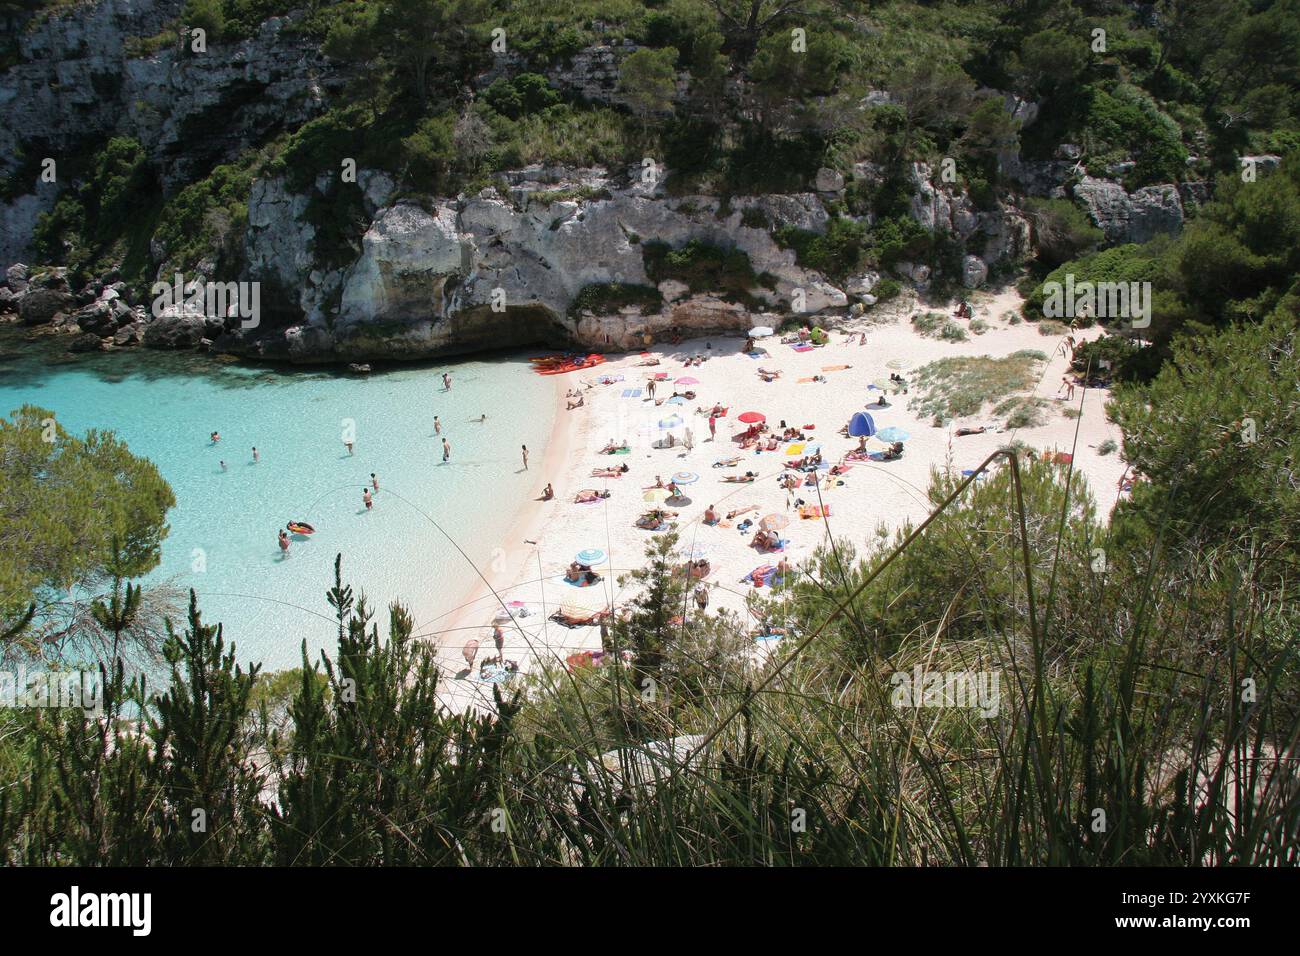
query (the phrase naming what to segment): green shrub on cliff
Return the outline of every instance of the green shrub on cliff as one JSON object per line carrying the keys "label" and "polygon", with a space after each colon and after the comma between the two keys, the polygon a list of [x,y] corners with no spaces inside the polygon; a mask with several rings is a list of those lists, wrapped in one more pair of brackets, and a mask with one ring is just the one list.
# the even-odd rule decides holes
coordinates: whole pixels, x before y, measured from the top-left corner
{"label": "green shrub on cliff", "polygon": [[641,244],[647,275],[656,283],[671,279],[685,283],[693,293],[717,292],[725,298],[748,302],[750,298],[749,290],[759,283],[759,278],[754,272],[748,256],[743,250],[722,248],[694,238],[677,250],[660,241],[648,241]]}
{"label": "green shrub on cliff", "polygon": [[662,295],[655,286],[624,283],[598,283],[585,285],[575,298],[570,311],[575,317],[585,311],[589,311],[596,315],[609,315],[627,306],[639,306],[643,313],[654,313],[662,307]]}

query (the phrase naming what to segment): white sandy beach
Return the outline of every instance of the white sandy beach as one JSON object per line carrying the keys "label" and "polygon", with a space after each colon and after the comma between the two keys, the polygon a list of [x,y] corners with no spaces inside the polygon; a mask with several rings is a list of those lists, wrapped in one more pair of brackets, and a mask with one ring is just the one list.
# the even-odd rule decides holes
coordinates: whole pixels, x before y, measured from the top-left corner
{"label": "white sandy beach", "polygon": [[[1058,337],[1040,335],[1037,323],[1009,324],[1003,316],[1019,309],[1021,299],[1011,291],[971,296],[976,316],[990,324],[987,332],[955,343],[916,334],[907,313],[889,324],[847,323],[822,347],[800,352],[771,335],[757,343],[768,355],[757,360],[741,352],[743,337],[690,340],[614,357],[595,369],[554,376],[560,408],[545,460],[533,459],[536,498],[548,481],[554,486],[554,501],[528,503],[485,574],[496,595],[484,584],[432,624],[445,674],[444,697],[451,707],[490,706],[492,685],[480,679],[477,662],[496,653],[490,625],[506,601],[519,625],[505,624],[505,657],[527,672],[544,659],[560,662],[577,651],[601,649],[598,627],[566,628],[547,619],[564,602],[599,608],[627,600],[617,583],[620,573],[641,566],[651,533],[633,526],[638,516],[654,506],[643,499],[645,489],[684,471],[700,477],[680,488],[690,504],[670,504],[683,548],[702,544],[710,561],[708,609],[728,608],[743,614],[752,585],[741,580],[756,567],[777,564],[782,554],[759,554],[751,544],[758,519],[772,512],[787,516],[785,557],[796,569],[830,533],[864,547],[881,524],[890,530],[925,517],[930,468],[969,469],[1014,439],[1038,449],[1074,452],[1074,468],[1085,476],[1103,517],[1114,506],[1124,465],[1118,454],[1098,455],[1097,445],[1122,435],[1103,415],[1108,392],[1077,388],[1073,402],[1064,402],[1062,379],[1069,365]],[[907,406],[916,393],[888,395],[885,409],[874,404],[893,371],[907,378],[930,361],[951,356],[1004,356],[1023,349],[1039,350],[1050,357],[1033,394],[1052,403],[1044,425],[1012,431],[991,427],[984,434],[956,437],[957,428],[1000,425],[990,410],[938,429]],[[747,428],[736,417],[746,411],[760,411],[776,434],[781,420],[796,428],[815,424],[808,440],[819,442],[825,462],[834,465],[859,444],[839,432],[855,412],[868,411],[879,428],[894,426],[909,433],[902,459],[856,462],[838,484],[822,481],[820,500],[831,507],[829,521],[801,519],[791,499],[818,502],[817,488],[803,487],[789,495],[776,480],[790,459],[786,442],[777,451],[743,452],[732,437]],[[601,549],[610,559],[597,567],[604,580],[585,589],[564,582],[565,569],[582,549]],[[751,504],[755,528],[744,534],[738,527],[744,516],[709,527],[701,519],[711,503],[720,516]],[[657,404],[647,396],[646,383],[656,373],[668,375],[656,389],[659,402],[690,389],[697,396],[684,404]],[[717,402],[729,409],[710,441],[706,411]],[[480,641],[475,668],[467,669],[461,650],[473,637]],[[609,490],[610,497],[591,503],[574,503],[582,489]],[[618,478],[592,478],[592,470],[628,464],[629,471]],[[567,412],[564,393],[579,387],[585,406]],[[750,471],[759,475],[751,484],[724,483],[723,477]],[[631,451],[620,455],[600,454],[607,443],[627,441]],[[679,441],[674,448],[653,448],[670,430]],[[760,380],[759,367],[782,372],[773,383]],[[675,429],[660,428],[660,422],[675,414],[684,421]],[[685,359],[698,353],[708,357],[701,366],[683,367]],[[1100,327],[1075,333],[1080,342],[1099,336]],[[737,467],[715,467],[715,461],[742,456]],[[1062,414],[1069,405],[1082,411],[1077,419]],[[682,445],[689,428],[693,442],[689,450]],[[866,346],[857,344],[858,330],[866,332]]]}

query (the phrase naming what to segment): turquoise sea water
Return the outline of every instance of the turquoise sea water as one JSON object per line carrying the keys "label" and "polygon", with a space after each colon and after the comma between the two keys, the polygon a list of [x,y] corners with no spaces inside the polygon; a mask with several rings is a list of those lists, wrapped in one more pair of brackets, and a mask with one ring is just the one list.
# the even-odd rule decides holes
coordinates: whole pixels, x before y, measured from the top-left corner
{"label": "turquoise sea water", "polygon": [[[0,415],[28,402],[53,410],[63,428],[80,435],[90,428],[112,428],[136,454],[153,459],[177,495],[160,567],[151,577],[196,590],[207,621],[221,620],[242,661],[261,661],[267,670],[298,665],[304,638],[312,659],[335,645],[324,592],[332,585],[334,555],[342,551],[344,578],[376,608],[383,633],[388,602],[399,599],[410,605],[422,632],[460,601],[477,577],[450,537],[481,567],[491,560],[533,483],[522,469],[519,446],[528,444],[534,469],[542,460],[554,415],[553,382],[530,371],[526,354],[395,370],[359,377],[332,372],[217,366],[207,357],[125,353],[51,364],[47,355],[10,343],[0,356]],[[290,520],[306,521],[317,529],[310,538],[293,537],[288,559],[281,558],[276,532]],[[441,439],[433,433],[436,414],[452,447],[451,461],[443,465]],[[381,485],[367,513],[361,494],[374,471]],[[350,420],[355,434],[355,453],[349,456],[341,440]],[[452,390],[443,391],[442,372],[452,374]],[[208,439],[215,429],[222,437],[215,446]],[[262,460],[251,461],[255,444]]]}

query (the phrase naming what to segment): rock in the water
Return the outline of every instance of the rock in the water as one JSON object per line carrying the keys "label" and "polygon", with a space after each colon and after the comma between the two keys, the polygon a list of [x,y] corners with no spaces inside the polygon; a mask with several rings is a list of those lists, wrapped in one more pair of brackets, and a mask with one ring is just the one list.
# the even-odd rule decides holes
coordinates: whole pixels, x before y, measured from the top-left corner
{"label": "rock in the water", "polygon": [[50,323],[58,314],[67,312],[75,308],[76,300],[71,294],[55,289],[43,288],[29,290],[22,296],[19,306],[20,321],[25,325],[40,325]]}
{"label": "rock in the water", "polygon": [[148,324],[144,330],[143,343],[147,347],[163,349],[183,349],[196,347],[205,336],[205,318],[200,315],[182,315],[164,314]]}
{"label": "rock in the water", "polygon": [[92,333],[83,333],[75,337],[68,345],[69,351],[80,353],[98,351],[105,349],[105,340],[99,336]]}
{"label": "rock in the water", "polygon": [[7,267],[5,275],[5,283],[7,287],[15,292],[22,292],[27,288],[29,279],[29,269],[24,263],[16,263]]}

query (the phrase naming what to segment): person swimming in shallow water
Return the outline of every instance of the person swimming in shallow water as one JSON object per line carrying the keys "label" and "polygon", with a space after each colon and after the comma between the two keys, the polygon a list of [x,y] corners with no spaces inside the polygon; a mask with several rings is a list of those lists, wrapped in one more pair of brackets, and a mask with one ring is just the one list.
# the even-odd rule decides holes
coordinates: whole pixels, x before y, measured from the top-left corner
{"label": "person swimming in shallow water", "polygon": [[288,535],[284,529],[280,529],[278,536],[278,544],[283,557],[287,557],[289,550],[290,540]]}

